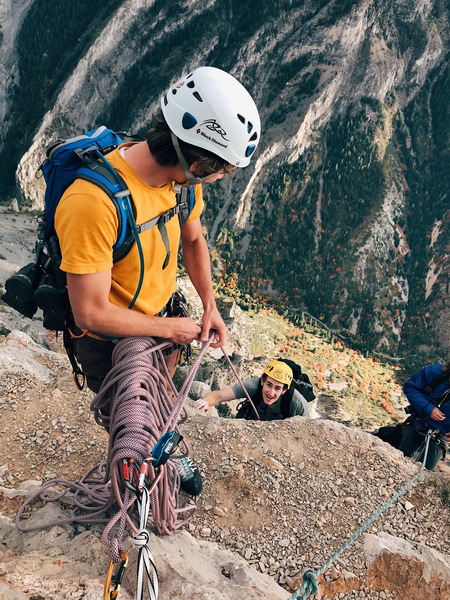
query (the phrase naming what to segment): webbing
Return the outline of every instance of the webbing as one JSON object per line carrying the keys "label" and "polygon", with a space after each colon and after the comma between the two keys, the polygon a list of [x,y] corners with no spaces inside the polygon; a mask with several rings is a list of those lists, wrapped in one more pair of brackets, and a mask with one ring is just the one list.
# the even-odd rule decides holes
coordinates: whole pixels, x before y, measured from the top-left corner
{"label": "webbing", "polygon": [[422,466],[416,474],[387,502],[362,525],[318,570],[307,569],[303,575],[303,583],[301,587],[290,596],[288,600],[305,600],[311,595],[316,593],[319,588],[318,581],[318,577],[323,574],[342,553],[386,510],[415,483],[422,473],[425,467],[430,440],[433,433],[430,429],[427,433],[424,441],[421,447],[425,447]]}

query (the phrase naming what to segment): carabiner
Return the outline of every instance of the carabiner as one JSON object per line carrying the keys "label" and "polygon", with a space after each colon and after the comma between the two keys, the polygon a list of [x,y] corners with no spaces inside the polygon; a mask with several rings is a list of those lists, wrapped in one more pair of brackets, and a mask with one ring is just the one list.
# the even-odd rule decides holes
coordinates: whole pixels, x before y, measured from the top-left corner
{"label": "carabiner", "polygon": [[[120,551],[119,554],[121,559],[121,563],[114,577],[113,578],[114,563],[111,559],[108,567],[106,579],[104,589],[104,600],[115,600],[119,593],[125,570],[128,565],[128,555],[124,552]],[[112,590],[111,588],[112,584],[114,586]]]}
{"label": "carabiner", "polygon": [[73,373],[74,380],[75,384],[79,391],[83,390],[85,385],[86,377],[84,373]]}

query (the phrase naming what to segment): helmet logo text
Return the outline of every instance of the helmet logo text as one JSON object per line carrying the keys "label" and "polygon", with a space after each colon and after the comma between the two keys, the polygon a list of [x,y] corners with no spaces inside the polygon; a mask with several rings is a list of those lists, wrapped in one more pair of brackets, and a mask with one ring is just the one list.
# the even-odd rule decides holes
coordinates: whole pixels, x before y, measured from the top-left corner
{"label": "helmet logo text", "polygon": [[216,144],[225,148],[229,145],[227,143],[222,143],[214,137],[206,133],[206,132],[201,129],[205,128],[214,133],[218,135],[222,138],[224,142],[230,141],[226,137],[226,132],[215,119],[209,119],[202,122],[196,133],[206,138],[210,141]]}

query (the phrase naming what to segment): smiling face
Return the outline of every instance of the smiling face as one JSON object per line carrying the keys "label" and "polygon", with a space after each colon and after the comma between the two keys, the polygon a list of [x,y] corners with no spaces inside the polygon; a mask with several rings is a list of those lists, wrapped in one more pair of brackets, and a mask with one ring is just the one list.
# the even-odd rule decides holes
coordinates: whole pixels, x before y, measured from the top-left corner
{"label": "smiling face", "polygon": [[265,374],[261,379],[262,387],[262,397],[265,404],[269,406],[274,405],[285,391],[286,387],[285,385]]}

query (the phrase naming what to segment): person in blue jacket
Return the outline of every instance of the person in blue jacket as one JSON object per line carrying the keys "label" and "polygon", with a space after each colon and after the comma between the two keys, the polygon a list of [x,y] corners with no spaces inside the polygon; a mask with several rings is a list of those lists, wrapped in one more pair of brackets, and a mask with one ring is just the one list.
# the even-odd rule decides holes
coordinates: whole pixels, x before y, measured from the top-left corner
{"label": "person in blue jacket", "polygon": [[[425,467],[429,470],[433,470],[436,465],[445,455],[447,445],[450,441],[450,361],[443,364],[434,364],[423,368],[411,377],[403,386],[403,390],[410,403],[416,418],[408,425],[403,434],[399,449],[407,456],[414,456],[424,441],[426,432],[431,429],[436,433],[431,437]],[[417,460],[423,462],[424,452],[423,450]]]}

